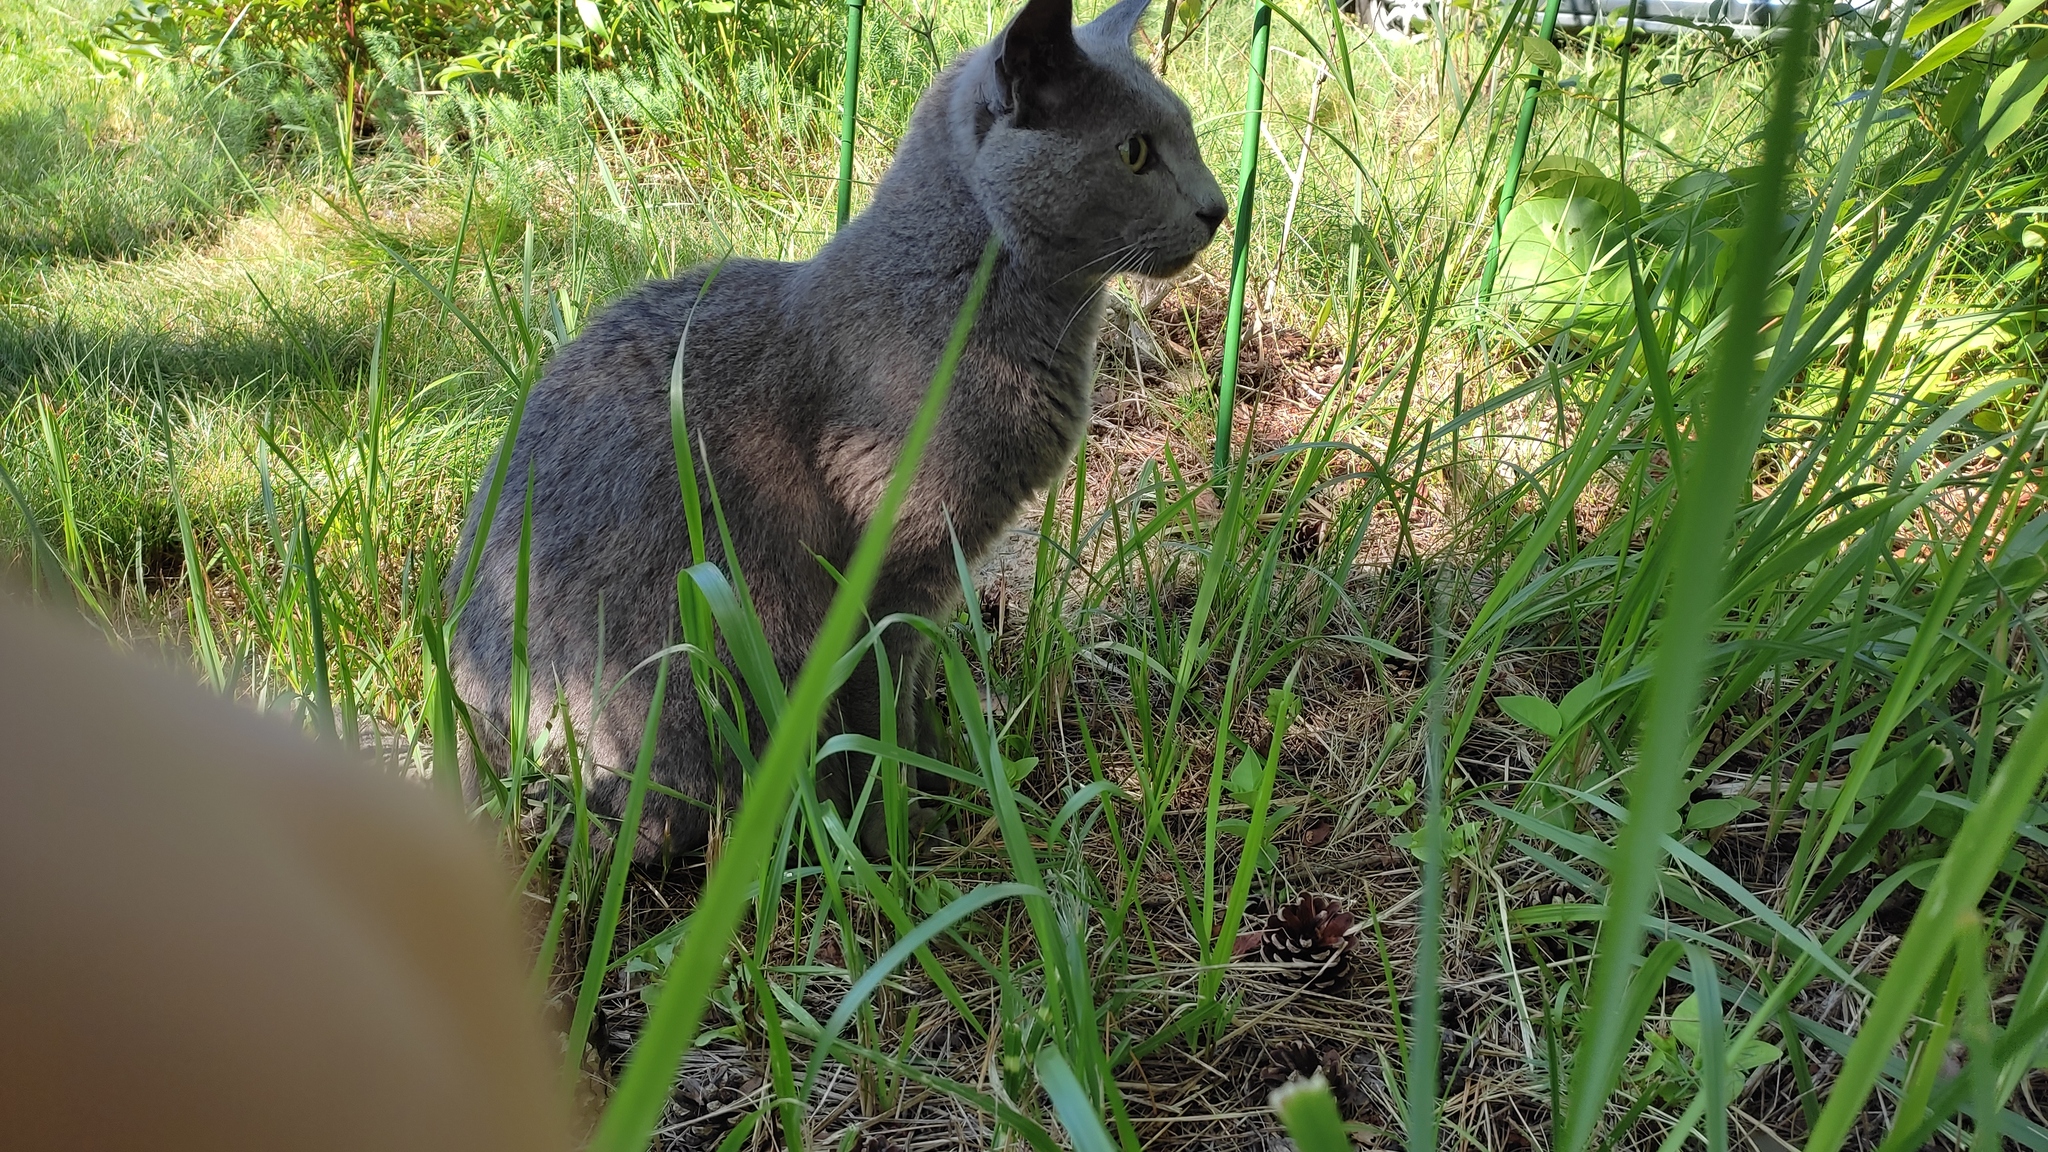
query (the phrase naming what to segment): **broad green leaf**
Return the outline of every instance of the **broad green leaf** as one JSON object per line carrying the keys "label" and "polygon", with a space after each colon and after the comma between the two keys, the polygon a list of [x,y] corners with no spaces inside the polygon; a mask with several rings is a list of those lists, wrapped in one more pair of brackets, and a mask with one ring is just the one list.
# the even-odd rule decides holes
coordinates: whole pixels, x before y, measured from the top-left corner
{"label": "broad green leaf", "polygon": [[1710,205],[1718,216],[1728,215],[1737,208],[1739,187],[1729,174],[1718,170],[1706,169],[1687,173],[1670,181],[1652,197],[1650,207],[1653,212],[1668,211],[1676,207],[1698,204]]}
{"label": "broad green leaf", "polygon": [[1537,696],[1517,695],[1495,698],[1495,702],[1502,712],[1523,725],[1554,739],[1563,731],[1559,710],[1547,700]]}
{"label": "broad green leaf", "polygon": [[1580,197],[1591,200],[1603,207],[1616,222],[1628,222],[1642,213],[1640,199],[1628,185],[1609,177],[1551,170],[1531,182],[1529,196],[1565,199]]}
{"label": "broad green leaf", "polygon": [[1523,36],[1523,51],[1525,59],[1534,67],[1554,74],[1562,70],[1562,59],[1557,49],[1544,38],[1532,35]]}
{"label": "broad green leaf", "polygon": [[1614,259],[1625,236],[1606,207],[1587,197],[1558,198],[1546,196],[1524,200],[1513,208],[1503,222],[1497,294],[1533,320],[1559,324],[1614,315],[1628,296],[1627,278]]}
{"label": "broad green leaf", "polygon": [[1929,789],[1922,789],[1906,806],[1898,821],[1900,827],[1916,827],[1930,813],[1938,799],[1938,794]]}
{"label": "broad green leaf", "polygon": [[1983,88],[1986,74],[1981,67],[1967,72],[1957,78],[1937,106],[1935,117],[1938,123],[1947,131],[1954,132]]}
{"label": "broad green leaf", "polygon": [[1595,162],[1585,157],[1564,153],[1553,153],[1535,161],[1525,169],[1522,178],[1525,185],[1541,184],[1559,175],[1604,177],[1605,173]]}
{"label": "broad green leaf", "polygon": [[[2014,0],[1992,18],[1986,35],[1995,35],[2008,29],[2027,16],[2040,6],[2043,0]],[[2039,49],[2038,45],[2030,50],[2030,54],[2038,54]]]}
{"label": "broad green leaf", "polygon": [[1743,1045],[1740,1050],[1730,1055],[1731,1069],[1738,1072],[1744,1072],[1774,1063],[1783,1057],[1783,1052],[1779,1047],[1764,1041],[1752,1039]]}
{"label": "broad green leaf", "polygon": [[1992,18],[1985,17],[1964,26],[1946,37],[1887,87],[1886,92],[1896,91],[1927,74],[1973,47],[1988,31]]}
{"label": "broad green leaf", "polygon": [[1229,787],[1232,793],[1239,796],[1248,795],[1257,792],[1263,772],[1263,764],[1261,758],[1248,751],[1241,758],[1229,777]]}
{"label": "broad green leaf", "polygon": [[599,7],[595,0],[575,0],[575,8],[585,27],[591,32],[603,35],[606,31]]}
{"label": "broad green leaf", "polygon": [[1560,730],[1571,727],[1581,718],[1605,686],[1598,675],[1587,679],[1567,692],[1557,706],[1560,719]]}
{"label": "broad green leaf", "polygon": [[1919,37],[1976,4],[1979,0],[1935,0],[1921,8],[1907,25],[1904,35],[1909,39]]}
{"label": "broad green leaf", "polygon": [[[1696,992],[1690,995],[1673,1010],[1669,1023],[1672,1036],[1694,1052],[1700,1051],[1703,1037],[1698,996]],[[1727,1051],[1728,1066],[1732,1071],[1743,1072],[1770,1064],[1783,1057],[1783,1052],[1779,1047],[1760,1040],[1752,1039],[1736,1051]]]}
{"label": "broad green leaf", "polygon": [[935,914],[948,904],[962,896],[962,891],[956,884],[933,871],[922,877],[914,884],[913,897],[918,910],[927,916]]}
{"label": "broad green leaf", "polygon": [[1979,122],[1985,133],[1984,144],[1987,151],[1994,150],[2030,119],[2048,83],[2048,58],[2017,61],[2003,70],[1987,91]]}
{"label": "broad green leaf", "polygon": [[1746,812],[1759,807],[1758,801],[1748,797],[1711,798],[1694,804],[1689,808],[1683,826],[1689,830],[1703,830],[1721,827]]}

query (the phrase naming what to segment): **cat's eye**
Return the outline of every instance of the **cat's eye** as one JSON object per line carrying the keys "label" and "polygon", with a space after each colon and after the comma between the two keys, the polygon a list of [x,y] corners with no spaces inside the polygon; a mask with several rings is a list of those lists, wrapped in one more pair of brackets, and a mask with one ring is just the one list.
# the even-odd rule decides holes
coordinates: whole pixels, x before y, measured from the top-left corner
{"label": "cat's eye", "polygon": [[1151,167],[1153,158],[1151,143],[1148,136],[1137,133],[1118,146],[1119,155],[1127,167],[1134,173],[1143,173]]}

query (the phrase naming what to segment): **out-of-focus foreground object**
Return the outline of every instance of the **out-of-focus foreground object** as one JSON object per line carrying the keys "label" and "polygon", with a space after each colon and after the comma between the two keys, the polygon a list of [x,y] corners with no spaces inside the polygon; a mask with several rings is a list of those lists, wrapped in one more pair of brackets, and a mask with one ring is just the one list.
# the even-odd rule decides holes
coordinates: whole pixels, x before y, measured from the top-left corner
{"label": "out-of-focus foreground object", "polygon": [[107,648],[94,636],[0,599],[0,1134],[13,1151],[105,1149],[563,1152],[569,1146],[566,1096],[547,1059],[538,1010],[527,994],[508,888],[481,844],[435,798]]}

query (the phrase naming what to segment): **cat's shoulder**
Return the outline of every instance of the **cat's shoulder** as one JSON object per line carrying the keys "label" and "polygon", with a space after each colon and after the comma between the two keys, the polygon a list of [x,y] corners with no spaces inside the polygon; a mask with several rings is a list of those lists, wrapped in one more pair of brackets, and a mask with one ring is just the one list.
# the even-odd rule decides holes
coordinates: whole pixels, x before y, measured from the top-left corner
{"label": "cat's shoulder", "polygon": [[666,337],[679,325],[707,315],[725,319],[736,316],[764,317],[780,309],[791,273],[798,265],[762,259],[731,257],[697,265],[673,277],[647,280],[612,302],[593,326],[593,334],[604,328],[616,336],[620,329],[651,327]]}
{"label": "cat's shoulder", "polygon": [[667,380],[679,347],[686,347],[698,390],[706,395],[735,387],[792,343],[789,333],[802,322],[788,299],[787,282],[794,265],[759,259],[731,258],[694,267],[673,277],[648,280],[615,298],[592,317],[552,360],[537,388],[530,411],[544,421],[555,407],[579,411],[591,401],[666,404]]}

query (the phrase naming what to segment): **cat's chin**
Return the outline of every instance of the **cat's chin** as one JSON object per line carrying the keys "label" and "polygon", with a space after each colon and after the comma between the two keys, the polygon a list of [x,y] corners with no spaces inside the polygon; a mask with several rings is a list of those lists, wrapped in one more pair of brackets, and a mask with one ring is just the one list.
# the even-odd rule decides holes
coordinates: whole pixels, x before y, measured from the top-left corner
{"label": "cat's chin", "polygon": [[1163,259],[1148,263],[1134,270],[1138,275],[1157,280],[1169,279],[1178,275],[1192,266],[1199,251],[1178,257]]}

